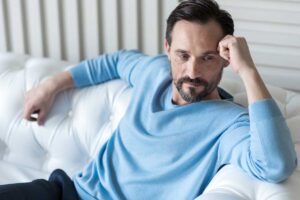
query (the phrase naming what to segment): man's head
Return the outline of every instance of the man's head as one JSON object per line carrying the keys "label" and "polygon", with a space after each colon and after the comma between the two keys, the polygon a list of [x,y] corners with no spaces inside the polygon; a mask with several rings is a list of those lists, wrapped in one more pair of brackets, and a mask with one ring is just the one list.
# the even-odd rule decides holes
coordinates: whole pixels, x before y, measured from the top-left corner
{"label": "man's head", "polygon": [[218,97],[216,88],[220,81],[222,75],[223,67],[229,65],[219,56],[218,49],[218,42],[226,35],[232,35],[234,30],[233,20],[229,14],[225,11],[220,9],[216,2],[209,0],[189,0],[181,2],[170,15],[167,21],[167,25],[165,45],[166,50],[171,63],[173,83],[173,101],[179,104],[184,104],[194,102],[203,99],[212,99]]}

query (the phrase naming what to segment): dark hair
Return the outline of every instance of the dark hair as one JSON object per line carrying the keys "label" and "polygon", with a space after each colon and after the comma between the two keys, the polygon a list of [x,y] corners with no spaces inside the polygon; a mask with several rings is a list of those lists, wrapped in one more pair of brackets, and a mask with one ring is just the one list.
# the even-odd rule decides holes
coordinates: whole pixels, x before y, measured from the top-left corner
{"label": "dark hair", "polygon": [[185,20],[193,22],[196,22],[204,24],[210,20],[213,19],[220,24],[224,34],[224,36],[228,34],[233,35],[234,29],[234,24],[231,15],[227,11],[220,9],[218,3],[213,0],[187,0],[181,2],[172,12],[168,18],[167,21],[166,35],[165,36],[167,41],[171,46],[172,38],[172,34],[173,28],[176,23],[181,20]]}

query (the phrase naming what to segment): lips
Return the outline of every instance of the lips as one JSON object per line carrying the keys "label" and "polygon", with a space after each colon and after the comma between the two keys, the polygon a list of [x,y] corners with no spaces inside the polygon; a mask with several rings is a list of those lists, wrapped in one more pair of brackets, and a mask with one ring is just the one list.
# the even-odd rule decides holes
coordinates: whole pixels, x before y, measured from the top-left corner
{"label": "lips", "polygon": [[202,86],[204,85],[200,83],[199,85],[199,83],[189,82],[185,82],[183,83],[191,87],[197,87]]}
{"label": "lips", "polygon": [[205,80],[198,77],[199,78],[192,79],[187,76],[179,78],[176,84],[179,91],[182,87],[196,88],[200,88],[201,87],[206,88],[208,87],[208,83]]}

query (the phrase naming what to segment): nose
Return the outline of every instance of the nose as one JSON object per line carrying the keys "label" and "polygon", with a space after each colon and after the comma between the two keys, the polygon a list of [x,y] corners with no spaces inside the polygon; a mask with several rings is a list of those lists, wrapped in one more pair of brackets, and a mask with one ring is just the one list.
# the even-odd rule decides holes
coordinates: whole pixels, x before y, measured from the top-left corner
{"label": "nose", "polygon": [[200,71],[200,69],[197,62],[195,60],[191,60],[187,63],[187,67],[186,72],[188,76],[192,79],[194,79],[200,76],[201,76]]}

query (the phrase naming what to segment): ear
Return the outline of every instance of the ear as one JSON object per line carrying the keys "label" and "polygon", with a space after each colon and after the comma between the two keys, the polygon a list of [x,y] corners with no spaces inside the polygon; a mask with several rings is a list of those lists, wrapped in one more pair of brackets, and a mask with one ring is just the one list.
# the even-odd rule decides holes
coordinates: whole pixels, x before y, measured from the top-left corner
{"label": "ear", "polygon": [[170,60],[170,54],[169,56],[170,52],[170,46],[167,40],[165,38],[164,43],[164,48],[165,52],[167,55]]}

